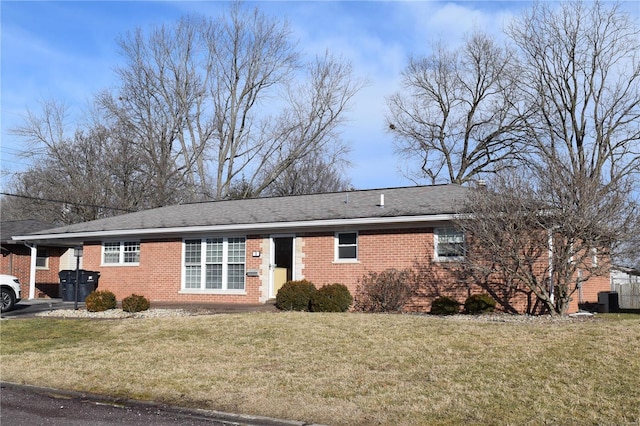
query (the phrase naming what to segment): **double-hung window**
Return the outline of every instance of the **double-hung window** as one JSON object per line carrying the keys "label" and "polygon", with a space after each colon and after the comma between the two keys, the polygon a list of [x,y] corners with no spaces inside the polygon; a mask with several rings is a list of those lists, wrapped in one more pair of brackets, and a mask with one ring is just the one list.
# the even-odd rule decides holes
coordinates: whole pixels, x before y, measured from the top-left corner
{"label": "double-hung window", "polygon": [[47,249],[43,249],[39,248],[37,249],[36,262],[36,268],[39,269],[48,269],[49,265],[49,254]]}
{"label": "double-hung window", "polygon": [[102,261],[103,265],[138,265],[140,260],[140,241],[123,241],[121,242],[105,242],[102,246]]}
{"label": "double-hung window", "polygon": [[336,246],[336,253],[335,257],[337,262],[343,262],[356,261],[358,257],[358,232],[340,232],[336,234],[335,240]]}
{"label": "double-hung window", "polygon": [[188,239],[184,241],[184,290],[245,291],[245,237],[239,237],[235,238],[222,238]]}
{"label": "double-hung window", "polygon": [[437,228],[434,230],[435,250],[435,256],[436,260],[455,260],[463,258],[466,250],[465,243],[464,233],[462,230],[452,227],[447,227],[445,228]]}

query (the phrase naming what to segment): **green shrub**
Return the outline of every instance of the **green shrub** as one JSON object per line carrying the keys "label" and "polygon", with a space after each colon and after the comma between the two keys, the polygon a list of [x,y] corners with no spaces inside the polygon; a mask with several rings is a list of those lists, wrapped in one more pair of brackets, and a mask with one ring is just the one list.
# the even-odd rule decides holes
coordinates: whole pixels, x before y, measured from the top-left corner
{"label": "green shrub", "polygon": [[276,296],[276,307],[282,310],[309,311],[311,299],[313,295],[317,290],[314,284],[306,280],[286,282],[279,290]]}
{"label": "green shrub", "polygon": [[361,279],[356,291],[354,307],[355,310],[367,312],[392,312],[401,311],[405,305],[415,293],[416,285],[415,277],[412,271],[408,269],[402,270],[392,269],[388,269],[379,273],[371,272],[366,275]]}
{"label": "green shrub", "polygon": [[90,312],[100,312],[105,311],[111,309],[115,309],[117,305],[115,294],[109,291],[93,291],[85,298],[85,305],[86,309]]}
{"label": "green shrub", "polygon": [[310,306],[312,312],[346,312],[353,301],[353,298],[345,285],[336,283],[337,284],[326,285],[317,290],[311,297]]}
{"label": "green shrub", "polygon": [[460,303],[453,299],[445,296],[442,296],[435,299],[432,303],[430,313],[434,315],[453,315],[459,313]]}
{"label": "green shrub", "polygon": [[149,300],[142,296],[134,294],[131,295],[122,300],[122,309],[126,312],[139,312],[148,310],[150,306]]}
{"label": "green shrub", "polygon": [[485,294],[477,294],[469,296],[465,301],[464,306],[465,313],[472,314],[476,314],[489,313],[495,311],[496,302],[489,294],[483,293]]}

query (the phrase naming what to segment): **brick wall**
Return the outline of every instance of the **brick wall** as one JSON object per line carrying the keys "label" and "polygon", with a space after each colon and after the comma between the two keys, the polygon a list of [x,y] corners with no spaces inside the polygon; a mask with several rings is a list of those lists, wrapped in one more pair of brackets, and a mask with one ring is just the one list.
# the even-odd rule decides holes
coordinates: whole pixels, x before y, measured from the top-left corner
{"label": "brick wall", "polygon": [[[36,298],[55,298],[59,297],[59,283],[60,261],[61,257],[67,249],[65,248],[47,248],[49,256],[48,261],[48,267],[45,269],[36,269]],[[28,291],[22,297],[27,298],[28,296]]]}
{"label": "brick wall", "polygon": [[[142,295],[152,301],[167,301],[183,303],[201,302],[222,303],[236,303],[255,304],[260,303],[260,288],[262,284],[259,277],[245,277],[245,294],[186,294],[181,292],[182,244],[182,239],[163,241],[142,241],[140,247],[140,263],[135,266],[113,265],[106,266],[101,264],[101,242],[95,242],[84,244],[84,263],[85,269],[100,272],[98,290],[110,290],[115,294],[118,301],[132,294]],[[260,269],[260,259],[251,257],[252,251],[260,251],[260,239],[248,238],[246,245],[246,269]]]}
{"label": "brick wall", "polygon": [[304,253],[302,274],[304,278],[314,283],[318,287],[326,284],[339,283],[346,285],[353,294],[356,289],[359,279],[368,272],[380,272],[386,269],[393,268],[400,269],[412,267],[416,261],[433,257],[433,235],[431,228],[409,229],[393,231],[371,231],[361,230],[358,234],[358,262],[335,262],[334,232],[324,233],[304,234]]}
{"label": "brick wall", "polygon": [[12,245],[3,246],[2,255],[0,261],[0,273],[16,276],[20,280],[22,297],[23,299],[27,299],[29,295],[30,267],[30,249],[22,245]]}
{"label": "brick wall", "polygon": [[[31,252],[28,247],[21,245],[5,245],[0,261],[0,273],[5,274],[14,275],[20,280],[22,296],[23,299],[28,299],[29,295]],[[54,298],[59,297],[59,278],[60,258],[67,248],[48,247],[47,250],[49,255],[47,268],[37,268],[35,280],[36,281],[35,298]]]}
{"label": "brick wall", "polygon": [[[433,228],[414,228],[399,230],[358,230],[358,260],[354,262],[335,262],[335,232],[299,233],[296,237],[296,260],[297,278],[311,280],[317,287],[333,283],[344,283],[354,296],[360,279],[369,272],[379,272],[391,268],[415,268],[421,271],[420,294],[407,309],[417,311],[429,311],[432,300],[439,296],[453,297],[461,303],[471,294],[483,293],[488,290],[457,274],[456,262],[433,262],[434,250]],[[101,243],[97,242],[85,244],[83,269],[100,271],[99,289],[113,291],[119,301],[133,293],[145,296],[152,301],[240,303],[251,304],[261,303],[268,299],[269,267],[269,236],[249,235],[246,241],[246,270],[259,270],[259,277],[245,277],[245,294],[187,294],[181,291],[182,239],[141,242],[140,264],[136,266],[101,266]],[[502,285],[494,285],[490,292],[493,298],[498,301],[498,310],[510,312],[534,312],[539,308],[533,295],[522,287],[507,288]],[[582,295],[585,302],[597,301],[597,292],[609,290],[608,276],[591,279],[583,285]],[[570,312],[578,311],[578,293],[575,293]],[[252,252],[261,252],[261,257],[253,257]],[[500,277],[491,277],[497,281]]]}

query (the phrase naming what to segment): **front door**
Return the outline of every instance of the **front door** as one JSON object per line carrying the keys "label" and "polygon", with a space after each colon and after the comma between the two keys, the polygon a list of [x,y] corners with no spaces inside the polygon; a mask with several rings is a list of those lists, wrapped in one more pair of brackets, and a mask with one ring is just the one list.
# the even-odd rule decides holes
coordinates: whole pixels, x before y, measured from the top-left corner
{"label": "front door", "polygon": [[272,238],[271,280],[271,292],[270,297],[274,299],[278,291],[284,283],[293,279],[294,273],[294,236],[278,236]]}

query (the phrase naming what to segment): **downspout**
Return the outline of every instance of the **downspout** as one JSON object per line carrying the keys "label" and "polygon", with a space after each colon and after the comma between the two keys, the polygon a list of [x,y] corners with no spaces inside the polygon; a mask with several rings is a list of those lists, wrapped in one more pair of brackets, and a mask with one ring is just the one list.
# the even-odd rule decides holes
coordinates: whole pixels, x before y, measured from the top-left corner
{"label": "downspout", "polygon": [[37,245],[24,242],[24,245],[29,248],[31,253],[30,256],[30,263],[29,286],[29,301],[35,298],[36,271],[37,247]]}

